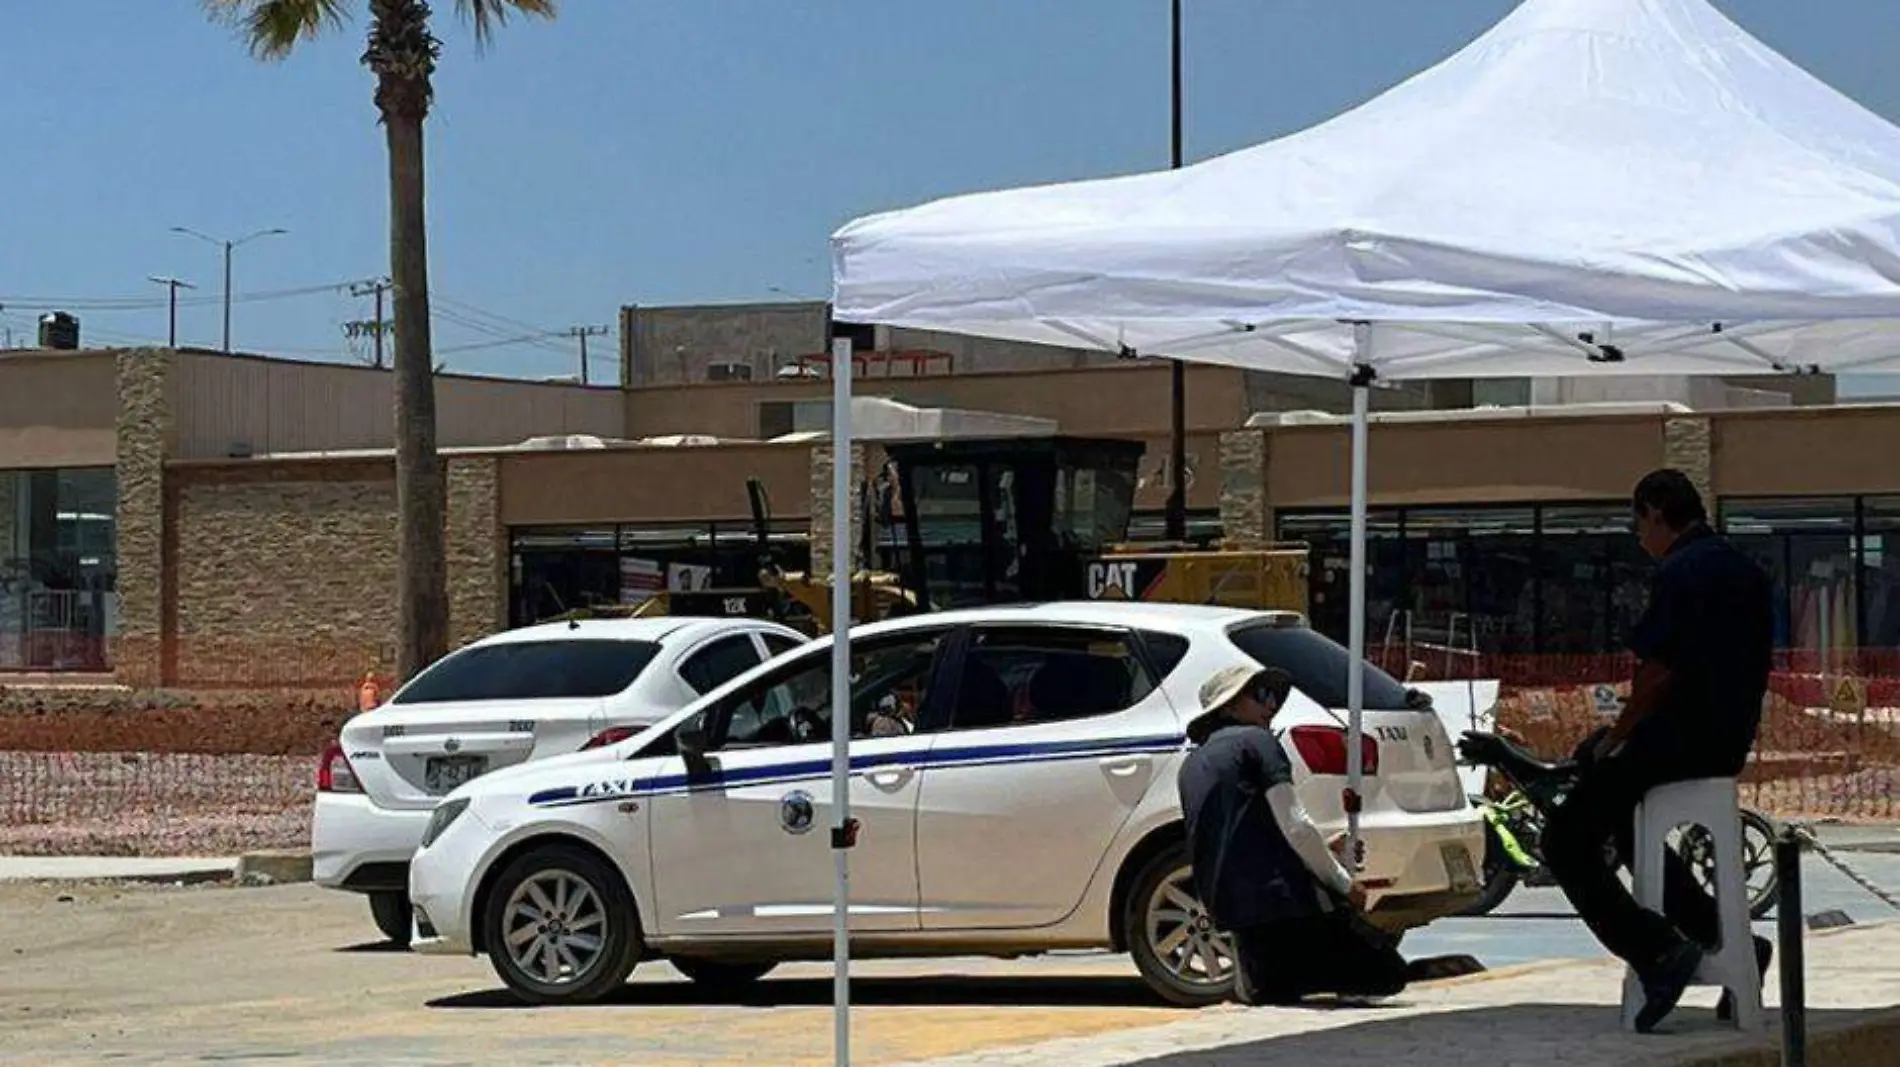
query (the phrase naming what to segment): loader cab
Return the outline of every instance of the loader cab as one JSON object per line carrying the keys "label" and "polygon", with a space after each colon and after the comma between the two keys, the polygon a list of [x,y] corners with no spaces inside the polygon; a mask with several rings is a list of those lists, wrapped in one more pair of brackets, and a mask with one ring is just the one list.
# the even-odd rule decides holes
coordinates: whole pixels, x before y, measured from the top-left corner
{"label": "loader cab", "polygon": [[885,450],[896,471],[905,540],[903,580],[925,611],[1002,603],[1086,598],[1089,564],[1127,536],[1144,446],[1136,441],[1055,436],[1040,438],[990,438],[890,444]]}

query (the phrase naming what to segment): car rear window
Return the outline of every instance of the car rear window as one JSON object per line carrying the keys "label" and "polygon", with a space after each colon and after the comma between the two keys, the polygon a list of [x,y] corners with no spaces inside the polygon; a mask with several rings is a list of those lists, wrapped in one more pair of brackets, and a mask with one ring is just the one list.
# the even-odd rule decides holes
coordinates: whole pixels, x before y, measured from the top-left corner
{"label": "car rear window", "polygon": [[[1229,635],[1233,643],[1258,663],[1287,671],[1295,687],[1315,702],[1334,709],[1345,709],[1348,704],[1348,668],[1351,658],[1349,649],[1305,626],[1290,626],[1267,623],[1238,630]],[[1409,708],[1405,687],[1374,664],[1362,663],[1365,710],[1400,711]]]}
{"label": "car rear window", "polygon": [[660,646],[650,642],[594,639],[506,643],[472,647],[442,659],[421,674],[392,700],[396,706],[465,701],[604,697],[624,691],[657,655]]}

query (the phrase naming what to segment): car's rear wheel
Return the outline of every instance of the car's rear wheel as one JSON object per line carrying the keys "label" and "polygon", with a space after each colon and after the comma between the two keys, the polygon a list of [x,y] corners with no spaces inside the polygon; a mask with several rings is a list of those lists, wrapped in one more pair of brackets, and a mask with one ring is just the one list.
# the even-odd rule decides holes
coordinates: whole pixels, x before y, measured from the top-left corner
{"label": "car's rear wheel", "polygon": [[639,959],[640,944],[635,903],[620,874],[590,851],[570,845],[554,844],[537,848],[510,861],[489,893],[484,937],[492,967],[514,995],[531,1004],[571,1004],[597,1001],[622,987]]}
{"label": "car's rear wheel", "polygon": [[369,905],[375,923],[388,942],[399,947],[407,947],[411,941],[412,931],[412,915],[411,904],[405,892],[377,892],[369,894]]}
{"label": "car's rear wheel", "polygon": [[1230,999],[1235,979],[1236,959],[1231,940],[1215,929],[1208,911],[1199,900],[1192,883],[1192,871],[1186,843],[1175,843],[1151,858],[1138,873],[1124,902],[1123,921],[1130,952],[1143,979],[1164,1000],[1183,1007],[1202,1007]]}
{"label": "car's rear wheel", "polygon": [[672,958],[668,961],[686,977],[696,984],[714,992],[739,992],[755,984],[777,967],[776,961],[728,962],[689,958]]}

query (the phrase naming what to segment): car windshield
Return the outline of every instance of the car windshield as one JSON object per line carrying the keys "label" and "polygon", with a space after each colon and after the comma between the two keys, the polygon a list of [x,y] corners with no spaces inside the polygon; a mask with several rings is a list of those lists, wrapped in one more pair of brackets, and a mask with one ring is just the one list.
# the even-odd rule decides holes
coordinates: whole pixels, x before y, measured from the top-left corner
{"label": "car windshield", "polygon": [[586,639],[503,643],[467,648],[435,663],[398,694],[391,703],[399,706],[464,701],[599,698],[625,691],[656,656],[661,646],[644,641]]}
{"label": "car windshield", "polygon": [[[1351,659],[1350,650],[1306,626],[1288,626],[1269,623],[1247,627],[1230,634],[1234,644],[1262,665],[1280,668],[1290,674],[1293,685],[1310,699],[1328,708],[1339,709],[1348,707],[1348,666]],[[1398,711],[1408,710],[1407,691],[1397,680],[1373,664],[1362,662],[1365,710]]]}

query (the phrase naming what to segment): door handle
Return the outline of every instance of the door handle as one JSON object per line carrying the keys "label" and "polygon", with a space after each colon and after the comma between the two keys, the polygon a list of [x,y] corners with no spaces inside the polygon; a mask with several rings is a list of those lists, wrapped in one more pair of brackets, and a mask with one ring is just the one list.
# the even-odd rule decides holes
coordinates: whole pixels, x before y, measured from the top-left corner
{"label": "door handle", "polygon": [[1101,766],[1111,776],[1123,778],[1132,777],[1148,769],[1152,760],[1146,756],[1132,756],[1130,757],[1114,757],[1102,759]]}
{"label": "door handle", "polygon": [[909,782],[915,772],[911,767],[894,767],[874,770],[867,773],[866,777],[874,787],[884,790],[892,790],[900,788]]}

